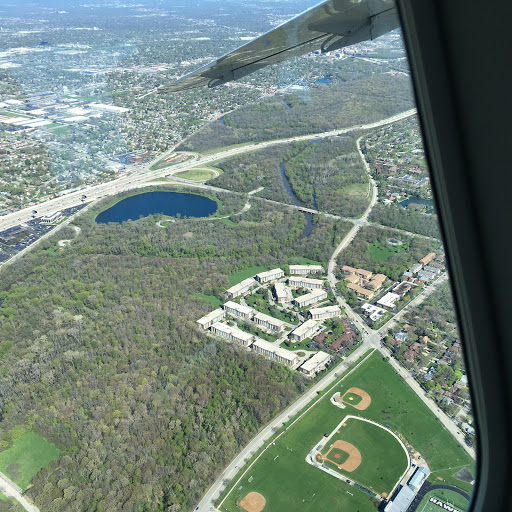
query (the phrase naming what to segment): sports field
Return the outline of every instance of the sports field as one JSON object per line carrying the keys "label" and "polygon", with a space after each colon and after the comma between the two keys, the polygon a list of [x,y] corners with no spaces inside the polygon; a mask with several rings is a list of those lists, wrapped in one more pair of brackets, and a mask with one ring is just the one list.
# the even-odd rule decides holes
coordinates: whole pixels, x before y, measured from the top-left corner
{"label": "sports field", "polygon": [[[259,492],[266,499],[265,512],[295,512],[315,510],[326,512],[345,510],[364,512],[375,511],[375,506],[369,496],[335,477],[324,472],[307,463],[305,459],[309,452],[324,435],[332,432],[348,414],[373,420],[402,435],[403,440],[424,456],[435,477],[435,472],[466,465],[474,474],[474,461],[386,361],[377,351],[355,370],[332,388],[322,393],[322,398],[299,420],[271,445],[244,476],[239,480],[246,468],[235,477],[232,484],[234,488],[220,507],[221,512],[240,512],[236,504],[250,492]],[[371,395],[371,403],[363,412],[351,407],[341,409],[330,403],[330,398],[336,390],[342,393],[353,387],[361,389]],[[452,478],[445,482],[457,486],[458,480]],[[458,470],[443,473],[445,480]]]}
{"label": "sports field", "polygon": [[[468,505],[468,500],[456,492],[446,489],[436,489],[427,493],[416,510],[418,512],[439,512],[447,509],[441,505],[445,504],[454,508],[456,512],[466,512]],[[431,501],[431,497],[443,503],[441,504],[435,502]]]}
{"label": "sports field", "polygon": [[55,445],[50,443],[36,433],[28,432],[17,439],[10,448],[0,453],[0,472],[4,473],[23,489],[26,489],[33,477],[38,473],[40,469],[59,457],[61,452]]}
{"label": "sports field", "polygon": [[[321,451],[321,462],[328,467],[385,497],[389,496],[408,466],[408,457],[399,441],[388,431],[372,423],[354,418],[349,418],[341,425]],[[355,448],[359,454],[355,466],[350,467],[350,459],[355,458],[349,455],[346,448],[336,446],[341,441]]]}

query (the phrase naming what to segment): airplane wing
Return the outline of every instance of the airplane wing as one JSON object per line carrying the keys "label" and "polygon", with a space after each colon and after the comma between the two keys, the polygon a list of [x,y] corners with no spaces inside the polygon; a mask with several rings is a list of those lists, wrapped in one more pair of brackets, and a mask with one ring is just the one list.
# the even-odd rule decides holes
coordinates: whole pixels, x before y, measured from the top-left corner
{"label": "airplane wing", "polygon": [[327,0],[274,29],[195,71],[157,89],[160,94],[195,88],[202,86],[214,87],[243,77],[266,66],[319,49],[323,52],[331,51],[363,41],[373,39],[398,27],[398,17],[393,0]]}

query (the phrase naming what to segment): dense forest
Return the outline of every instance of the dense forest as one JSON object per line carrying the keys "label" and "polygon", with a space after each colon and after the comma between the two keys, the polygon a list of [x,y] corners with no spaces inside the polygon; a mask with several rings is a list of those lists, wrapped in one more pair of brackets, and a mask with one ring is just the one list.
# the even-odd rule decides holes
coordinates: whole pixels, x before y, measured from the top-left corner
{"label": "dense forest", "polygon": [[[338,256],[338,265],[339,279],[342,275],[341,269],[343,265],[366,269],[376,273],[383,273],[396,282],[407,269],[427,254],[439,246],[439,242],[417,237],[408,236],[403,234],[397,235],[397,231],[370,226],[366,226],[360,230],[356,237],[348,247]],[[397,239],[403,242],[408,242],[409,249],[402,252],[398,252],[379,259],[371,256],[369,248],[372,244],[384,248],[388,247],[388,239]]]}
{"label": "dense forest", "polygon": [[330,84],[313,84],[307,89],[298,94],[271,97],[240,108],[224,116],[225,125],[217,121],[210,123],[185,140],[177,149],[202,152],[220,147],[247,142],[256,142],[321,132],[373,122],[414,107],[410,81],[407,76],[383,73],[344,82],[334,82]]}
{"label": "dense forest", "polygon": [[39,472],[27,493],[42,510],[61,511],[189,511],[223,468],[260,427],[305,390],[308,382],[298,373],[227,343],[207,337],[194,323],[212,307],[194,294],[219,294],[228,284],[227,274],[254,265],[279,265],[303,256],[323,262],[349,228],[347,224],[317,217],[312,236],[300,240],[304,217],[289,209],[255,203],[243,216],[214,220],[185,219],[158,228],[153,217],[121,224],[94,224],[94,211],[85,213],[76,222],[82,232],[64,249],[57,247],[58,239],[74,238],[74,230],[66,228],[12,265],[3,269],[0,276],[0,439],[7,440],[0,449],[7,449],[21,427],[38,433],[63,450],[61,458]]}
{"label": "dense forest", "polygon": [[257,196],[278,201],[292,203],[292,199],[285,189],[281,175],[281,167],[295,195],[304,206],[348,217],[361,216],[368,204],[368,178],[356,148],[355,138],[347,137],[335,137],[313,143],[307,142],[298,142],[281,146],[276,146],[234,157],[215,163],[224,173],[214,180],[216,186],[242,192],[248,192],[260,187],[265,187]]}
{"label": "dense forest", "polygon": [[391,227],[440,239],[437,215],[431,214],[427,214],[421,211],[417,211],[410,207],[406,209],[398,206],[392,205],[376,204],[370,215],[370,220]]}

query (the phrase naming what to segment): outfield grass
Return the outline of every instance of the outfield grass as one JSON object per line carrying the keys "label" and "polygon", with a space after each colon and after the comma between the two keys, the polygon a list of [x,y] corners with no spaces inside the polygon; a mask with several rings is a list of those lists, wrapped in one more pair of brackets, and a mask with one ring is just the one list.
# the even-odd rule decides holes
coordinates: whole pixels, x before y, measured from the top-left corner
{"label": "outfield grass", "polygon": [[[322,451],[322,455],[327,455],[332,444],[338,440],[343,440],[351,444],[359,450],[363,461],[354,471],[350,472],[340,469],[334,464],[326,462],[327,466],[380,494],[389,495],[408,466],[408,458],[398,440],[388,431],[372,423],[352,418],[348,418],[345,427],[341,426],[339,435],[336,432]],[[332,450],[329,454],[329,460],[336,463]]]}
{"label": "outfield grass", "polygon": [[231,287],[250,277],[254,276],[255,274],[263,272],[273,268],[269,266],[254,266],[256,267],[251,267],[239,272],[232,274],[228,276],[229,286]]}
{"label": "outfield grass", "polygon": [[[18,438],[10,448],[0,453],[0,472],[4,473],[24,490],[25,490],[34,476],[38,473],[40,469],[59,457],[61,452],[55,445],[50,443],[36,433],[29,432]],[[17,471],[22,477],[16,478],[6,469],[13,464],[17,464]]]}
{"label": "outfield grass", "polygon": [[416,510],[418,512],[438,512],[442,509],[437,505],[429,502],[429,497],[434,497],[458,509],[462,512],[466,511],[468,506],[468,500],[459,494],[453,491],[445,489],[436,489],[427,493]]}
{"label": "outfield grass", "polygon": [[[325,512],[344,510],[355,511],[375,511],[375,506],[368,495],[305,462],[306,456],[324,434],[333,431],[348,412],[352,415],[371,419],[385,426],[402,437],[404,441],[422,454],[432,470],[446,470],[451,467],[459,467],[450,471],[454,473],[464,465],[474,472],[474,462],[434,415],[424,404],[388,363],[384,362],[381,355],[377,351],[333,389],[325,393],[315,406],[277,440],[254,465],[228,496],[220,509],[223,512],[238,512],[236,501],[252,491],[259,492],[268,500],[264,512],[288,512],[318,510]],[[363,412],[348,406],[344,411],[330,403],[329,398],[337,390],[343,392],[352,387],[358,387],[369,393],[373,402]]]}
{"label": "outfield grass", "polygon": [[206,181],[210,179],[215,176],[215,173],[209,170],[199,169],[190,169],[192,170],[182,171],[177,173],[176,172],[174,176],[194,181]]}
{"label": "outfield grass", "polygon": [[406,243],[400,246],[392,246],[388,244],[384,246],[377,242],[368,245],[368,252],[371,258],[375,260],[386,262],[395,254],[402,252],[407,252],[409,249]]}
{"label": "outfield grass", "polygon": [[222,301],[215,296],[211,295],[206,295],[198,293],[194,294],[195,297],[200,297],[215,308],[220,308],[223,303]]}

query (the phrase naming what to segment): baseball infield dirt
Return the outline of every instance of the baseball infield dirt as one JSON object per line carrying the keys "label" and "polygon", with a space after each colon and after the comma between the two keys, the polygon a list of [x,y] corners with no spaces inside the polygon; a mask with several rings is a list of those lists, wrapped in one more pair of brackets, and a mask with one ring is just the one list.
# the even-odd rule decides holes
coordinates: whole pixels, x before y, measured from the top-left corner
{"label": "baseball infield dirt", "polygon": [[239,503],[240,507],[241,507],[248,512],[261,512],[264,508],[266,504],[266,500],[265,500],[264,496],[259,493],[255,492],[249,492]]}
{"label": "baseball infield dirt", "polygon": [[[354,471],[360,465],[362,461],[362,457],[358,449],[352,444],[342,440],[338,440],[333,443],[331,448],[328,453],[323,458],[337,465],[341,469],[350,472]],[[337,462],[329,459],[329,453],[335,448],[341,450],[349,454],[349,458],[342,464],[337,464]]]}
{"label": "baseball infield dirt", "polygon": [[[348,404],[355,408],[359,410],[365,410],[369,406],[371,402],[371,398],[369,394],[363,390],[359,388],[354,388],[347,390],[341,399],[344,403]],[[361,397],[361,401],[356,404],[344,400],[345,395],[352,393]]]}

